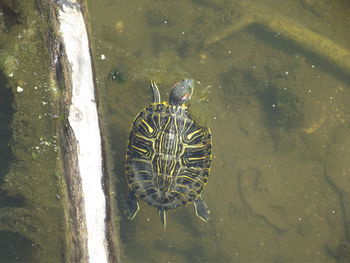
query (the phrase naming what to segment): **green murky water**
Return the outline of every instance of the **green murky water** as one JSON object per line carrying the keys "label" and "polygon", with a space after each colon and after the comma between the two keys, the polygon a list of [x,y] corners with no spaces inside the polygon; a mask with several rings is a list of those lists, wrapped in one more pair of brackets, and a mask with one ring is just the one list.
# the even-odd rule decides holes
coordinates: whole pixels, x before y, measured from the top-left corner
{"label": "green murky water", "polygon": [[51,83],[48,47],[48,43],[46,38],[48,21],[39,11],[35,1],[12,1],[0,0],[0,7],[0,261],[5,263],[20,262],[62,262],[64,253],[64,225],[60,193],[61,173],[59,168],[58,125],[58,120],[55,116],[58,107],[57,102],[58,91]]}
{"label": "green murky water", "polygon": [[[113,222],[120,231],[122,262],[348,262],[350,257],[350,134],[349,130],[350,62],[346,56],[350,41],[350,4],[345,1],[310,0],[290,1],[223,1],[219,0],[165,1],[100,1],[86,0],[86,8],[101,117],[106,129],[107,141],[112,151],[113,175],[110,179],[113,213]],[[49,61],[47,30],[51,22],[38,9],[38,4],[46,1],[24,1],[0,0],[0,262],[65,262],[66,234],[62,200],[64,196],[60,156],[59,137],[61,126],[57,100],[62,94],[53,84]],[[155,209],[143,203],[139,212],[133,221],[126,220],[124,201],[128,193],[124,171],[124,157],[130,125],[137,112],[151,101],[151,94],[148,84],[150,79],[157,80],[164,100],[172,84],[186,77],[191,77],[198,82],[190,104],[193,115],[212,129],[214,150],[212,172],[203,196],[211,210],[211,220],[206,224],[196,217],[192,205],[169,212],[167,228],[165,232]],[[118,68],[117,81],[111,79],[110,72]]]}
{"label": "green murky water", "polygon": [[[127,1],[99,1],[87,0],[87,9],[96,80],[101,109],[109,134],[108,141],[112,147],[115,178],[111,179],[120,214],[115,220],[120,226],[122,262],[345,262],[349,259],[350,195],[350,140],[349,125],[350,73],[345,61],[327,53],[327,49],[312,31],[323,39],[335,41],[332,47],[350,49],[349,18],[350,5],[345,1],[272,1]],[[214,150],[212,172],[203,196],[211,210],[211,221],[205,224],[196,216],[192,205],[169,212],[167,228],[165,232],[155,209],[143,203],[139,212],[133,221],[126,220],[124,201],[128,192],[124,172],[124,157],[130,125],[137,112],[151,101],[151,93],[148,84],[151,79],[158,81],[163,100],[167,98],[170,86],[185,77],[194,78],[198,83],[190,104],[193,115],[212,129]],[[111,80],[109,73],[116,69],[123,74],[120,82]],[[296,37],[287,33],[296,28],[298,33]]]}

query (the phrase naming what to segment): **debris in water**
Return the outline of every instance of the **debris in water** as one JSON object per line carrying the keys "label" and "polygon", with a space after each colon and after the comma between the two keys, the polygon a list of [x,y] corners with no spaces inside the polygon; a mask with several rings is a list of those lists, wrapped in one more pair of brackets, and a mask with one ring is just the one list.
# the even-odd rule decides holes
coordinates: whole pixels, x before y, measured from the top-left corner
{"label": "debris in water", "polygon": [[111,78],[113,81],[117,81],[118,83],[122,83],[126,81],[126,77],[125,74],[118,69],[114,69],[116,70],[112,70],[110,74]]}
{"label": "debris in water", "polygon": [[124,23],[122,21],[118,21],[115,26],[117,32],[119,33],[123,33],[124,29]]}

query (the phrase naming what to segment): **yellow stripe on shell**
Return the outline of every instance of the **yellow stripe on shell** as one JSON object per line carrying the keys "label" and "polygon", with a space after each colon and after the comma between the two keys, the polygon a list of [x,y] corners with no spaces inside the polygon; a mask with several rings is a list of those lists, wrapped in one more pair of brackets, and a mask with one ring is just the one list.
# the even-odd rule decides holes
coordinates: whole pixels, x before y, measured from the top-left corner
{"label": "yellow stripe on shell", "polygon": [[154,130],[143,118],[142,121],[146,126],[148,130],[148,132],[152,134],[154,131]]}
{"label": "yellow stripe on shell", "polygon": [[144,153],[147,153],[148,151],[144,149],[138,147],[134,145],[132,145],[133,148]]}
{"label": "yellow stripe on shell", "polygon": [[187,135],[187,139],[190,140],[191,140],[194,135],[202,131],[202,129],[197,129],[199,130],[196,130],[193,132]]}
{"label": "yellow stripe on shell", "polygon": [[210,157],[208,156],[204,156],[202,157],[198,157],[186,158],[190,161],[201,160],[207,159]]}
{"label": "yellow stripe on shell", "polygon": [[175,178],[184,178],[189,180],[195,182],[196,180],[188,176],[182,175],[183,176],[178,176]]}

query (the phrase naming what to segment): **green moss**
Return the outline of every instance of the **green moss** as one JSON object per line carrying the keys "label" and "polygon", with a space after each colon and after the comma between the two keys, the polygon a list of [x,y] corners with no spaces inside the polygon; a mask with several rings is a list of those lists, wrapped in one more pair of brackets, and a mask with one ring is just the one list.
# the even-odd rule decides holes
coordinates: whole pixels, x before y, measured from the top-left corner
{"label": "green moss", "polygon": [[114,81],[119,82],[117,83],[122,83],[126,81],[126,77],[125,72],[124,74],[121,70],[117,69],[115,69],[110,72],[110,78]]}
{"label": "green moss", "polygon": [[[18,21],[10,25],[4,34],[0,34],[0,42],[2,46],[0,54],[0,67],[6,80],[6,88],[12,93],[11,114],[8,119],[7,128],[10,132],[10,146],[5,154],[0,159],[9,158],[8,170],[0,184],[2,193],[8,197],[15,197],[23,201],[15,203],[3,203],[0,209],[0,230],[15,233],[31,244],[31,262],[57,262],[63,262],[65,230],[62,204],[60,198],[61,194],[59,146],[58,131],[61,124],[56,115],[58,105],[57,100],[60,93],[55,86],[50,70],[48,48],[48,43],[46,37],[46,18],[38,12],[34,1],[1,1],[0,9],[4,7],[4,2],[10,13],[19,17],[3,19],[6,21]],[[28,251],[15,250],[20,254]]]}

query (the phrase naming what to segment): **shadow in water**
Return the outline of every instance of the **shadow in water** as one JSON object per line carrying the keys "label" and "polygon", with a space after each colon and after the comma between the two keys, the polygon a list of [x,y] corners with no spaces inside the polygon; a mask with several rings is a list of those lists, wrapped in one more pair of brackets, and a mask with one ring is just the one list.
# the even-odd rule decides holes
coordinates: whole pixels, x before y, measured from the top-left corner
{"label": "shadow in water", "polygon": [[20,235],[11,232],[5,231],[0,231],[0,252],[1,262],[12,263],[16,263],[31,262],[32,254],[32,242],[24,238]]}
{"label": "shadow in water", "polygon": [[114,162],[113,173],[116,177],[116,182],[115,189],[117,197],[117,202],[118,210],[120,213],[120,236],[123,242],[123,243],[128,242],[128,238],[133,235],[135,229],[130,227],[130,221],[126,215],[127,206],[126,201],[129,194],[129,188],[126,181],[124,160],[125,161],[126,146],[128,139],[128,131],[119,127],[115,129],[112,128],[110,133],[112,134],[113,140],[111,140],[111,147],[114,154],[113,159]]}
{"label": "shadow in water", "polygon": [[12,27],[22,23],[22,15],[19,9],[18,8],[19,1],[13,0],[8,1],[4,0],[0,0],[0,10],[3,15],[3,21],[5,28],[6,32],[7,31],[11,30]]}
{"label": "shadow in water", "polygon": [[[12,139],[11,124],[13,118],[14,110],[12,106],[14,98],[11,90],[9,87],[6,77],[0,69],[0,168],[0,187],[3,182],[5,175],[9,172],[10,165],[13,159],[13,156],[11,148],[10,143]],[[11,197],[7,196],[5,192],[0,190],[0,207],[15,207],[22,206],[23,202],[22,198],[16,197]]]}

